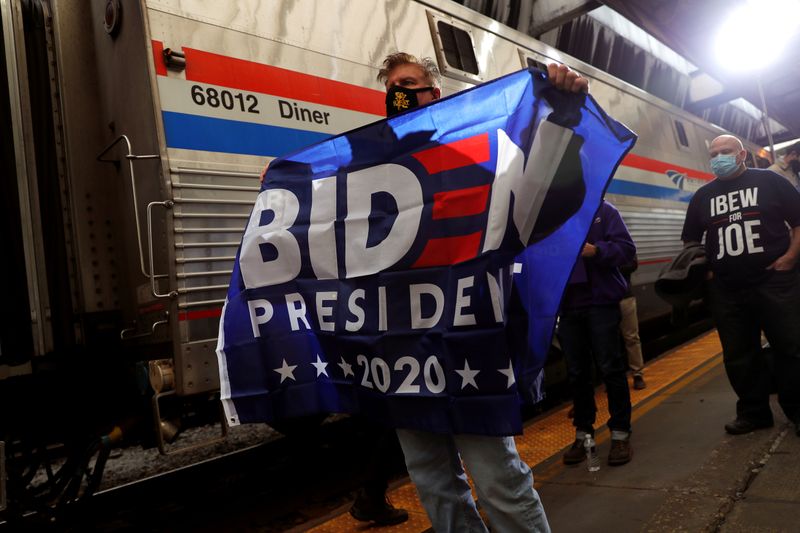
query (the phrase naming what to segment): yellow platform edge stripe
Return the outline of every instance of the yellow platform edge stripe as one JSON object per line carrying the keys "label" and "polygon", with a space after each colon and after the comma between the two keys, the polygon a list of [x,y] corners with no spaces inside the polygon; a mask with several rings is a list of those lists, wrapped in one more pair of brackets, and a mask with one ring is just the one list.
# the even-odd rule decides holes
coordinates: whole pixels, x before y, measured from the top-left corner
{"label": "yellow platform edge stripe", "polygon": [[[631,403],[634,408],[633,422],[656,406],[650,399],[657,395],[675,388],[684,377],[697,371],[703,370],[692,377],[698,378],[720,363],[721,344],[715,329],[705,334],[663,354],[646,366],[644,370],[647,388],[640,390],[631,389]],[[388,491],[388,497],[395,506],[409,510],[409,521],[395,526],[377,527],[368,523],[360,522],[351,517],[348,512],[350,504],[341,507],[326,517],[291,530],[292,532],[309,531],[320,533],[356,532],[369,530],[390,533],[419,533],[430,529],[431,525],[412,483],[407,479]],[[570,419],[566,416],[571,404],[562,407],[527,422],[522,435],[514,437],[521,457],[532,469],[555,456],[574,441],[575,430]],[[607,398],[602,386],[597,389],[595,396],[598,412],[597,426],[603,426],[607,421]],[[535,484],[538,488],[541,483],[553,478],[563,468],[560,462],[554,460],[549,467],[535,476]],[[609,438],[609,431],[604,427],[596,433],[600,444]]]}

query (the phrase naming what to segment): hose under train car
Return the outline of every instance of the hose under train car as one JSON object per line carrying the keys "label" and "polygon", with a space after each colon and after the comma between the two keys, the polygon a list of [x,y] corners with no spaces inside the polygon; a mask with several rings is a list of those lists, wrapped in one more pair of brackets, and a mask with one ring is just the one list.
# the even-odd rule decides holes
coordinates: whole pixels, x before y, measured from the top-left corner
{"label": "hose under train car", "polygon": [[[61,518],[70,506],[75,507],[91,498],[99,489],[107,461],[114,446],[121,440],[122,430],[116,426],[109,434],[69,446],[65,457],[44,443],[31,443],[19,440],[10,443],[7,453],[8,498],[5,519],[10,525],[22,520],[24,515],[34,512],[47,521],[56,522]],[[43,480],[36,479],[44,476]]]}

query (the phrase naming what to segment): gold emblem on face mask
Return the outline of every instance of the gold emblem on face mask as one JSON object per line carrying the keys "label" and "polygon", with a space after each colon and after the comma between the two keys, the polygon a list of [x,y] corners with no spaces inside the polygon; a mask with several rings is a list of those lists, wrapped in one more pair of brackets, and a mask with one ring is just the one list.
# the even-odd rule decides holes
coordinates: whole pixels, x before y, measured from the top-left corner
{"label": "gold emblem on face mask", "polygon": [[395,108],[400,109],[408,109],[410,105],[405,93],[397,92],[395,94],[395,98],[393,104]]}

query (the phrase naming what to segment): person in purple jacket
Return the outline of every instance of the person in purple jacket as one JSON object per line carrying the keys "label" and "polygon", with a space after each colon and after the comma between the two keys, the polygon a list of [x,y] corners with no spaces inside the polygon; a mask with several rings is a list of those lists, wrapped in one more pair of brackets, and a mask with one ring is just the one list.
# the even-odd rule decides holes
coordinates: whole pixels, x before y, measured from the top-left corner
{"label": "person in purple jacket", "polygon": [[619,303],[626,293],[628,284],[618,268],[633,261],[636,251],[636,247],[617,209],[605,200],[598,210],[563,297],[558,328],[558,335],[566,359],[568,375],[573,397],[575,441],[562,457],[565,464],[578,464],[586,458],[583,442],[587,434],[593,435],[596,416],[592,368],[595,361],[605,383],[610,415],[608,426],[611,431],[612,441],[608,461],[609,465],[621,465],[630,461],[633,452],[630,443],[631,421],[631,405],[626,372],[626,362],[620,349],[619,330],[621,317]]}

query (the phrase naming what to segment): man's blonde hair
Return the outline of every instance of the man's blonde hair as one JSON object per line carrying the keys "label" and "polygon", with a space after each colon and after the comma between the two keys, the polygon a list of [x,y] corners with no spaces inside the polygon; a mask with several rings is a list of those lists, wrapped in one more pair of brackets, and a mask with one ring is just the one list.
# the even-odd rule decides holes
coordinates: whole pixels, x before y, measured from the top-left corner
{"label": "man's blonde hair", "polygon": [[387,56],[383,62],[383,66],[378,73],[377,80],[385,85],[389,77],[390,72],[397,67],[404,64],[410,64],[418,66],[422,71],[427,82],[432,86],[436,88],[440,87],[441,74],[436,63],[432,58],[426,57],[419,59],[413,55],[403,52],[397,52]]}

